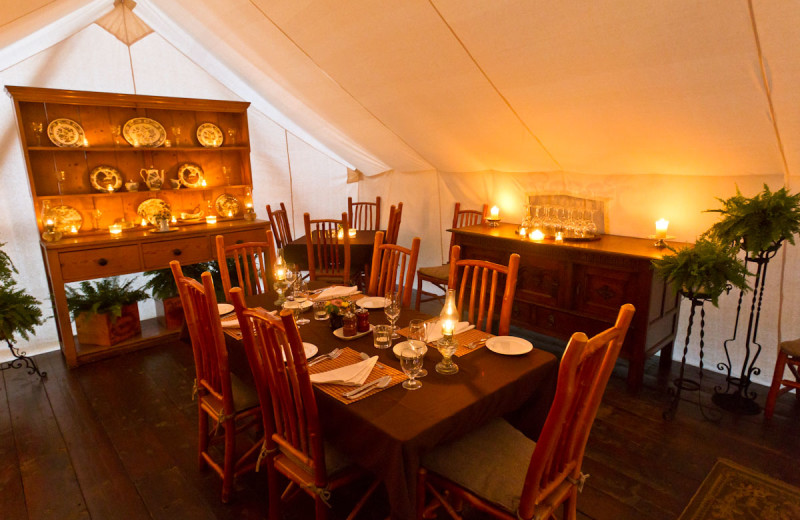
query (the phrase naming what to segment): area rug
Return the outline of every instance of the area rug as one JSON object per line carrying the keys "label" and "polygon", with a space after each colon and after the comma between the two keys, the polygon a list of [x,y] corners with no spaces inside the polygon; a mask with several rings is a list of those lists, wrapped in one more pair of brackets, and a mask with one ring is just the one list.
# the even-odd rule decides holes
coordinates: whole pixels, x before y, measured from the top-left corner
{"label": "area rug", "polygon": [[703,482],[678,520],[800,520],[800,489],[727,460],[719,459]]}

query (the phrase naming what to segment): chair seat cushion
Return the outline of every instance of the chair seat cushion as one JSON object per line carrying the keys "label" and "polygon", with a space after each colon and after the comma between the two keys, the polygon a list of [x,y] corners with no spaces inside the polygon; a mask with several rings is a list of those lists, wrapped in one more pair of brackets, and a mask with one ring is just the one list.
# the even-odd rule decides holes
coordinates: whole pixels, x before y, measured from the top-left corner
{"label": "chair seat cushion", "polygon": [[[259,401],[253,385],[248,385],[241,381],[235,374],[231,373],[231,384],[233,399],[234,410],[238,413],[259,406]],[[214,409],[218,415],[222,415],[223,409],[222,401],[211,395],[207,395],[202,398],[206,404]]]}
{"label": "chair seat cushion", "polygon": [[787,341],[781,342],[780,346],[781,350],[782,350],[791,356],[795,356],[800,357],[800,339],[795,339],[797,340]]}
{"label": "chair seat cushion", "polygon": [[449,278],[450,266],[449,264],[439,265],[441,266],[429,267],[423,267],[418,269],[418,273],[426,277],[442,281],[442,283],[447,283]]}
{"label": "chair seat cushion", "polygon": [[422,458],[423,467],[448,479],[488,501],[513,512],[518,508],[526,474],[536,444],[503,419],[495,419],[484,426],[448,444],[439,447]]}

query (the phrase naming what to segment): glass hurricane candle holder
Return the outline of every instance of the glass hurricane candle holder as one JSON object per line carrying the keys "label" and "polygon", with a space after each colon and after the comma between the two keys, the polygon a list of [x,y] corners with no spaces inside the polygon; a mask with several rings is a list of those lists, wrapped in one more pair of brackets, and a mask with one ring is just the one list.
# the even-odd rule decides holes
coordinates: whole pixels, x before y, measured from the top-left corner
{"label": "glass hurricane candle holder", "polygon": [[436,347],[442,355],[442,361],[436,364],[435,368],[438,373],[446,375],[451,375],[457,373],[459,369],[457,365],[452,361],[452,357],[456,351],[458,344],[454,337],[455,326],[458,322],[459,317],[456,302],[455,289],[448,289],[444,305],[440,315],[441,323],[442,338],[437,342]]}

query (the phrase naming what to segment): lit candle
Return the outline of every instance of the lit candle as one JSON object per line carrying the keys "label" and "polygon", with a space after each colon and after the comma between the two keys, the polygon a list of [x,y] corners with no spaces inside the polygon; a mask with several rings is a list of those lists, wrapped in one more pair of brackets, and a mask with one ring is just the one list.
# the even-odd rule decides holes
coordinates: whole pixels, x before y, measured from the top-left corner
{"label": "lit candle", "polygon": [[229,210],[227,215],[229,218],[234,216],[232,210]]}
{"label": "lit candle", "polygon": [[563,242],[563,233],[559,231],[560,232],[556,232],[555,239],[556,242]]}
{"label": "lit candle", "polygon": [[273,267],[274,277],[276,281],[281,281],[285,280],[286,274],[286,269],[285,262],[283,258],[282,254],[279,254]]}
{"label": "lit candle", "polygon": [[667,236],[667,232],[669,221],[662,218],[655,222],[656,231],[655,238],[658,239],[665,239]]}
{"label": "lit candle", "polygon": [[77,226],[73,225],[72,225],[70,229],[70,231],[72,234],[76,234],[78,233],[78,229]]}
{"label": "lit candle", "polygon": [[205,217],[207,225],[208,224],[216,224],[217,222],[217,217],[214,215],[209,215]]}
{"label": "lit candle", "polygon": [[176,216],[172,216],[171,221],[173,224],[177,223],[177,220]]}
{"label": "lit candle", "polygon": [[452,337],[454,332],[455,326],[454,320],[446,319],[442,323],[442,333],[445,338]]}
{"label": "lit candle", "polygon": [[529,233],[529,239],[536,241],[540,241],[544,239],[544,233],[541,231],[537,229],[534,230]]}
{"label": "lit candle", "polygon": [[141,223],[140,222],[141,227],[146,227],[148,225],[148,221],[144,218],[142,218]]}
{"label": "lit candle", "polygon": [[116,223],[109,226],[109,232],[113,235],[118,235],[122,233],[122,228],[121,224],[117,223]]}
{"label": "lit candle", "polygon": [[356,236],[356,229],[352,228],[351,227],[348,231],[348,236],[351,238],[355,238]]}
{"label": "lit candle", "polygon": [[48,232],[52,232],[54,228],[54,223],[53,219],[48,218],[45,223],[44,229]]}
{"label": "lit candle", "polygon": [[115,188],[111,185],[110,184],[107,188],[107,190],[109,193],[113,193],[114,189]]}
{"label": "lit candle", "polygon": [[495,206],[493,206],[490,211],[490,215],[493,220],[497,220],[499,217],[499,207]]}
{"label": "lit candle", "polygon": [[527,228],[523,227],[520,227],[518,234],[522,237],[525,238],[527,235]]}
{"label": "lit candle", "polygon": [[251,210],[253,208],[253,204],[250,202],[246,202],[245,205],[246,209]]}
{"label": "lit candle", "polygon": [[207,183],[205,179],[202,179],[200,184],[201,184],[202,187],[206,187],[207,185]]}
{"label": "lit candle", "polygon": [[337,238],[342,239],[343,239],[344,234],[343,229],[339,229],[337,234]]}
{"label": "lit candle", "polygon": [[88,141],[86,137],[84,137],[83,140],[83,145],[84,147],[88,147],[89,145]]}

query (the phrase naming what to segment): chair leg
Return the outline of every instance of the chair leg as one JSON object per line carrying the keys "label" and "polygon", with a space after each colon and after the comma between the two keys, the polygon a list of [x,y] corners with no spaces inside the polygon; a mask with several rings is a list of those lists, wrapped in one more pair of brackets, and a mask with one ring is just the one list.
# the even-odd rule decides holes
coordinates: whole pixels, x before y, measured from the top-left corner
{"label": "chair leg", "polygon": [[278,472],[275,468],[272,458],[268,457],[264,462],[267,464],[268,478],[268,520],[279,520],[282,499],[278,481],[280,477]]}
{"label": "chair leg", "polygon": [[764,411],[765,419],[771,419],[773,415],[777,397],[780,389],[783,376],[788,358],[788,354],[782,350],[779,350],[772,382],[766,400]]}
{"label": "chair leg", "polygon": [[235,446],[236,425],[233,419],[229,419],[224,422],[224,451],[223,474],[222,497],[222,503],[228,503],[233,486],[235,458],[236,453]]}
{"label": "chair leg", "polygon": [[417,277],[417,288],[416,297],[415,308],[418,312],[420,310],[422,290],[423,281],[419,275]]}
{"label": "chair leg", "polygon": [[314,501],[315,499],[315,520],[327,520],[328,514],[328,507],[323,500],[319,496],[315,496]]}
{"label": "chair leg", "polygon": [[209,441],[208,422],[208,416],[204,410],[200,407],[198,407],[198,468],[202,471],[206,466],[206,462],[203,456],[208,450]]}

